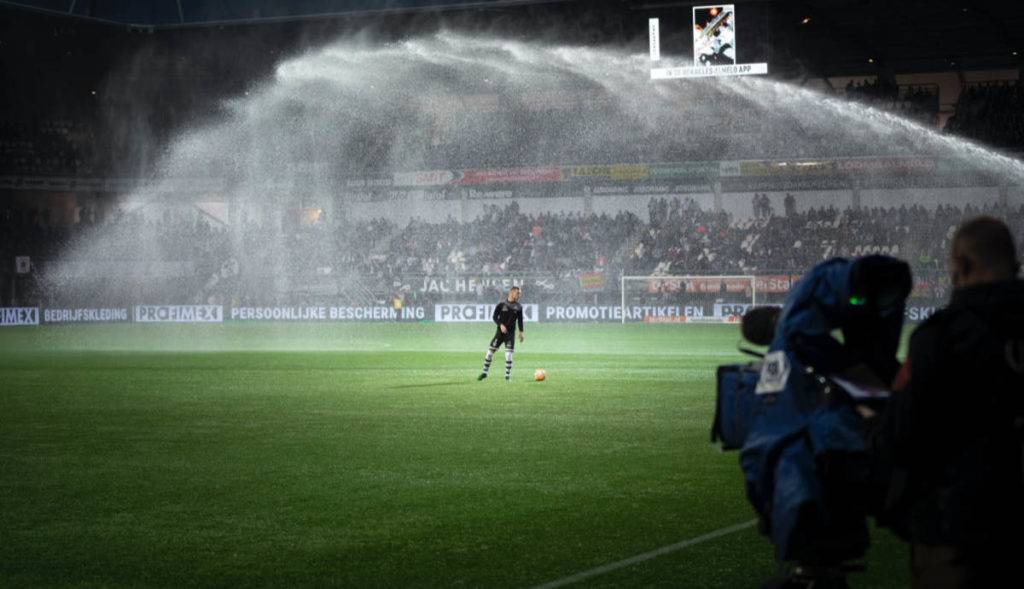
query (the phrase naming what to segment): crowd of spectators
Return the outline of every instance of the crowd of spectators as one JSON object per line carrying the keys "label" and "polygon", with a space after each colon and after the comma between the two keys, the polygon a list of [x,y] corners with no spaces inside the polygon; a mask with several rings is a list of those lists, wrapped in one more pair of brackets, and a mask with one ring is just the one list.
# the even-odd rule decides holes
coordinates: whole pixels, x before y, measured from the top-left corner
{"label": "crowd of spectators", "polygon": [[[387,165],[393,158],[421,161],[425,169],[461,169],[542,165],[554,162],[562,165],[657,161],[884,155],[913,148],[906,140],[883,142],[859,140],[836,141],[834,127],[826,122],[779,110],[766,111],[768,105],[720,85],[693,85],[677,96],[663,97],[637,112],[626,111],[613,93],[561,88],[534,91],[516,99],[521,89],[510,88],[508,96],[496,93],[426,98],[400,117],[368,118],[367,128],[353,131],[344,158],[337,159],[338,173],[348,174],[388,172]],[[177,96],[145,78],[137,84],[111,85],[97,92],[81,89],[82,105],[63,114],[14,110],[0,116],[0,174],[74,176],[151,175],[162,146],[182,122],[202,119],[204,112],[193,91]],[[937,115],[938,95],[931,86],[894,87],[875,82],[848,85],[846,97],[933,124]],[[993,134],[1020,130],[1019,103],[993,98],[979,115]],[[730,116],[702,117],[693,105],[715,104]],[[953,124],[953,130],[974,115],[967,113]],[[561,141],[565,136],[586,138],[580,141]],[[967,110],[979,108],[964,98]],[[984,130],[968,132],[982,138]]]}
{"label": "crowd of spectators", "polygon": [[999,147],[1017,150],[1024,148],[1024,86],[1018,81],[1012,82],[992,82],[970,85],[961,92],[956,108],[955,115],[948,120],[945,129],[948,132]]}
{"label": "crowd of spectators", "polygon": [[845,88],[845,96],[849,99],[883,110],[889,111],[931,126],[936,125],[938,119],[939,103],[938,87],[934,85],[919,85],[899,86],[879,78],[875,80],[849,81]]}
{"label": "crowd of spectators", "polygon": [[[932,209],[916,206],[835,209],[825,206],[798,211],[788,202],[779,214],[765,206],[765,195],[754,196],[754,217],[734,218],[725,212],[702,209],[693,199],[667,198],[651,199],[646,221],[633,214],[523,213],[515,201],[505,207],[491,206],[474,220],[433,222],[415,219],[402,226],[381,218],[370,221],[321,218],[315,222],[278,225],[247,221],[235,232],[200,215],[166,211],[156,216],[138,211],[113,213],[99,220],[93,211],[84,211],[78,224],[67,226],[52,223],[45,214],[18,209],[0,210],[0,254],[8,267],[17,255],[32,255],[36,272],[22,280],[21,295],[60,302],[83,297],[103,300],[104,304],[140,302],[214,302],[235,299],[258,303],[333,299],[385,300],[397,290],[411,291],[427,277],[544,275],[570,291],[581,273],[602,272],[608,275],[796,275],[825,258],[883,253],[908,260],[917,276],[943,277],[951,232],[960,221],[985,212],[1006,220],[1017,237],[1024,235],[1024,205],[942,206]],[[52,281],[56,261],[94,264],[95,274],[76,272],[73,280]],[[45,285],[37,281],[46,274],[51,278]]]}
{"label": "crowd of spectators", "polygon": [[[447,112],[425,99],[422,112],[403,119],[402,128],[368,130],[365,141],[354,137],[352,147],[366,156],[346,163],[344,173],[377,172],[392,148],[390,137],[404,137],[403,149],[412,149],[425,167],[438,169],[507,166],[509,161],[525,166],[556,162],[564,165],[652,161],[885,155],[913,148],[904,142],[835,141],[835,128],[775,112],[769,117],[745,96],[714,86],[692,86],[679,98],[689,104],[717,104],[729,117],[676,117],[671,108],[654,126],[631,120],[634,115],[616,110],[616,101],[593,91],[535,91],[539,103],[515,104],[498,95],[448,97],[460,110]],[[88,177],[130,173],[151,174],[160,142],[168,138],[177,120],[198,109],[194,93],[176,99],[154,91],[152,109],[135,110],[130,98],[110,91],[82,106],[60,114],[12,112],[0,116],[0,174],[73,176]],[[1017,82],[972,84],[964,89],[945,131],[1000,147],[1017,148],[1024,146],[1024,87]],[[935,85],[897,86],[878,81],[849,82],[844,97],[934,126],[938,116],[938,93]],[[600,146],[558,141],[551,133],[561,136],[600,136]],[[667,124],[677,131],[671,134],[656,131]],[[139,145],[153,148],[140,154]]]}
{"label": "crowd of spectators", "polygon": [[[653,120],[643,120],[635,113],[623,112],[612,95],[574,97],[568,90],[542,94],[555,105],[565,103],[561,108],[540,108],[511,102],[501,95],[460,97],[469,104],[463,112],[407,112],[399,120],[371,119],[353,131],[335,165],[337,174],[348,176],[389,174],[393,160],[419,161],[423,169],[463,169],[549,165],[571,165],[730,159],[887,155],[908,150],[907,142],[836,141],[834,127],[775,111],[766,117],[765,105],[756,104],[743,95],[714,87],[695,87],[679,97],[679,108],[664,104],[651,106],[662,113]],[[120,103],[109,97],[105,107],[60,117],[13,115],[0,118],[0,174],[94,177],[153,174],[163,144],[172,134],[174,120],[189,109],[166,98],[152,98],[152,109],[142,109],[123,96]],[[696,104],[717,104],[729,117],[682,116]],[[910,103],[901,99],[888,108],[897,110]],[[563,137],[585,137],[587,141],[563,141]]]}
{"label": "crowd of spectators", "polygon": [[640,220],[633,214],[622,212],[614,216],[576,213],[544,213],[529,215],[521,212],[517,202],[504,207],[490,206],[479,218],[463,224],[451,218],[442,223],[429,223],[413,220],[391,240],[384,261],[390,275],[413,274],[438,275],[463,274],[544,273],[557,275],[604,268],[622,248],[622,244],[640,227]]}
{"label": "crowd of spectators", "polygon": [[[203,280],[231,253],[227,232],[216,224],[208,222],[195,212],[176,213],[169,209],[154,218],[139,211],[118,211],[100,219],[94,210],[83,210],[75,224],[54,222],[46,212],[11,207],[0,210],[0,259],[4,259],[5,273],[11,269],[15,256],[29,256],[33,271],[18,278],[17,298],[23,300],[47,301],[51,304],[127,304],[159,301],[165,296],[181,301],[189,301],[202,289]],[[3,293],[4,298],[12,296],[9,290]]]}
{"label": "crowd of spectators", "polygon": [[91,176],[94,171],[95,159],[90,149],[95,143],[95,136],[86,122],[81,119],[59,116],[36,120],[9,119],[0,121],[0,174],[16,174],[38,176],[63,176],[74,175]]}
{"label": "crowd of spectators", "polygon": [[[853,257],[874,253],[887,254],[907,259],[919,275],[941,274],[945,269],[945,257],[953,230],[962,221],[982,213],[991,214],[1007,221],[1017,236],[1024,235],[1024,206],[990,205],[982,208],[969,204],[963,207],[943,205],[931,210],[920,206],[869,207],[840,209],[831,207],[811,208],[802,212],[788,210],[781,216],[770,212],[746,219],[732,219],[724,213],[703,210],[696,206],[674,199],[668,203],[661,201],[657,208],[667,209],[667,218],[660,215],[644,227],[627,263],[630,274],[776,274],[799,273],[821,260],[836,256]],[[755,211],[760,198],[755,196]]]}

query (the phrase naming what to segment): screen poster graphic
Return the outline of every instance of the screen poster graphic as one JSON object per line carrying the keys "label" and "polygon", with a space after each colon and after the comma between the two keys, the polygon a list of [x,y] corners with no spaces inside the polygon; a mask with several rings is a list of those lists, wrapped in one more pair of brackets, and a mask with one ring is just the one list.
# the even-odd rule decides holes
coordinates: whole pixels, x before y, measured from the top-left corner
{"label": "screen poster graphic", "polygon": [[736,30],[735,5],[701,6],[693,8],[693,46],[694,66],[711,66],[736,65]]}

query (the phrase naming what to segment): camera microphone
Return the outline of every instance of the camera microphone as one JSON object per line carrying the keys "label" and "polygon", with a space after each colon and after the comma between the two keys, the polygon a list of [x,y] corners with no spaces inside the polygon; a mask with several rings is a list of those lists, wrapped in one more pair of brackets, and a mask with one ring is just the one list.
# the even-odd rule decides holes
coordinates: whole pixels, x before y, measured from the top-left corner
{"label": "camera microphone", "polygon": [[781,308],[773,306],[751,307],[741,318],[741,333],[744,339],[753,345],[765,346],[769,345],[773,338],[777,321],[781,313]]}

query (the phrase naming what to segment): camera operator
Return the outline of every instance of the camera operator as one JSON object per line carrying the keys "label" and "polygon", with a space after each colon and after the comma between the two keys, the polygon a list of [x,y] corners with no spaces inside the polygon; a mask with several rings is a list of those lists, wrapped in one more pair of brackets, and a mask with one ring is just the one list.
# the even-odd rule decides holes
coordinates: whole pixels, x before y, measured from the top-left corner
{"label": "camera operator", "polygon": [[895,382],[896,391],[885,410],[874,441],[881,457],[891,468],[884,510],[877,519],[911,543],[911,577],[914,587],[972,587],[1001,586],[1021,578],[1019,559],[1024,556],[1024,381],[1024,282],[1016,278],[1020,267],[1012,235],[1005,224],[991,217],[979,217],[963,224],[954,235],[950,263],[954,291],[949,305],[920,325],[911,338],[908,358]]}

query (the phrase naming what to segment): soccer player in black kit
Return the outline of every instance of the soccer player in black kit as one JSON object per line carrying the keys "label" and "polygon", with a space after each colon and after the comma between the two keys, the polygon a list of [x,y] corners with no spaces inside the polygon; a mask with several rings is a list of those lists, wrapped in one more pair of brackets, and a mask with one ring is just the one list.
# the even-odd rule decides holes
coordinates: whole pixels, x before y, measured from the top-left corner
{"label": "soccer player in black kit", "polygon": [[493,320],[497,325],[497,330],[489,345],[489,349],[485,356],[484,364],[482,373],[478,376],[478,380],[486,379],[495,352],[503,342],[505,346],[505,378],[506,382],[510,381],[517,325],[519,330],[519,341],[523,342],[523,316],[522,307],[518,302],[520,295],[520,287],[512,287],[509,291],[506,300],[497,304],[493,314]]}

